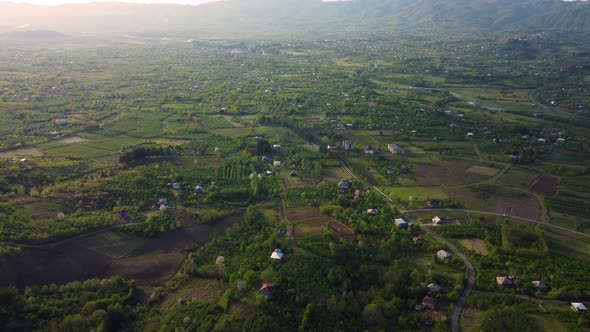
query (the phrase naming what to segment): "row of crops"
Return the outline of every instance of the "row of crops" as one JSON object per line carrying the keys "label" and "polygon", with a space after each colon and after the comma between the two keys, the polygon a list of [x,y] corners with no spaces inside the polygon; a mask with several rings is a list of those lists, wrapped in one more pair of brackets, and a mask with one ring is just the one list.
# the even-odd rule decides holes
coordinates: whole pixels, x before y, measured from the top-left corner
{"label": "row of crops", "polygon": [[218,179],[240,180],[247,179],[249,175],[249,169],[247,166],[239,165],[234,165],[232,166],[228,166],[222,167],[217,169],[218,174],[217,175]]}

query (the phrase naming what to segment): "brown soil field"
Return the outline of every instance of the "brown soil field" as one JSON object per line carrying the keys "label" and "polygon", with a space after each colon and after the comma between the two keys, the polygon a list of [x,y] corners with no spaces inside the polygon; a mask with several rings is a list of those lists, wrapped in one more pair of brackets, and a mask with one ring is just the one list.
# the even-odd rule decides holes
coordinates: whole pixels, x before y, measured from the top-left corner
{"label": "brown soil field", "polygon": [[35,157],[42,156],[45,154],[40,150],[35,148],[29,147],[27,148],[23,148],[11,150],[0,152],[0,158],[6,158],[27,157]]}
{"label": "brown soil field", "polygon": [[283,182],[283,183],[287,189],[298,188],[310,188],[316,186],[318,181],[313,179],[304,179],[298,176],[295,177],[290,175],[290,172],[281,172],[280,176]]}
{"label": "brown soil field", "polygon": [[326,233],[328,230],[321,221],[317,220],[312,220],[308,222],[302,222],[294,226],[293,236],[307,236],[320,235]]}
{"label": "brown soil field", "polygon": [[58,143],[66,145],[69,144],[78,143],[88,141],[88,139],[80,137],[76,135],[72,136],[71,136],[63,138],[57,141]]}
{"label": "brown soil field", "polygon": [[178,145],[182,145],[191,142],[188,140],[181,139],[161,138],[158,138],[154,139],[154,142],[161,145],[171,145],[173,146]]}
{"label": "brown soil field", "polygon": [[58,212],[48,211],[46,206],[43,204],[43,200],[39,199],[34,199],[30,200],[27,200],[23,202],[18,204],[21,207],[29,211],[35,219],[47,219],[56,217],[57,213]]}
{"label": "brown soil field", "polygon": [[349,241],[353,241],[356,237],[354,232],[351,228],[337,220],[333,218],[329,217],[322,217],[322,222],[326,222],[327,220],[330,224],[329,227],[336,232],[336,234],[338,238],[339,239],[343,238]]}
{"label": "brown soil field", "polygon": [[444,190],[451,196],[455,198],[463,204],[465,209],[478,211],[482,211],[509,215],[533,219],[539,219],[540,211],[539,203],[534,195],[522,192],[513,191],[490,185],[481,185],[479,190],[472,187],[458,188],[452,188]]}
{"label": "brown soil field", "polygon": [[546,174],[544,174],[531,185],[530,190],[535,193],[548,196],[551,196],[555,194],[559,180],[557,177]]}
{"label": "brown soil field", "polygon": [[63,283],[97,277],[107,277],[115,275],[136,279],[141,286],[149,286],[171,277],[180,266],[185,256],[185,250],[210,239],[242,220],[242,215],[237,213],[208,224],[189,223],[181,229],[158,235],[152,238],[140,238],[116,234],[114,230],[75,238],[52,245],[48,245],[37,248],[23,247],[21,255],[9,258],[0,264],[0,285],[14,284],[20,287],[35,284]]}
{"label": "brown soil field", "polygon": [[287,217],[291,224],[295,224],[303,222],[312,219],[320,217],[320,213],[319,208],[311,207],[300,207],[296,208],[291,208],[287,209]]}
{"label": "brown soil field", "polygon": [[458,160],[450,160],[443,159],[430,163],[415,163],[415,180],[418,185],[437,185],[458,186],[477,182],[492,177],[468,171],[470,169],[475,166],[482,166],[482,168],[491,173],[491,168],[486,165],[480,163],[457,159]]}
{"label": "brown soil field", "polygon": [[217,299],[227,288],[227,284],[219,280],[211,279],[192,278],[185,284],[183,284],[181,288],[174,292],[167,294],[162,302],[161,306],[165,308],[171,307],[177,304],[180,299],[185,300],[198,299],[204,301],[211,301]]}
{"label": "brown soil field", "polygon": [[244,124],[243,126],[241,123],[233,121],[232,118],[232,116],[228,115],[223,115],[223,117],[224,119],[235,127],[238,128],[244,128]]}

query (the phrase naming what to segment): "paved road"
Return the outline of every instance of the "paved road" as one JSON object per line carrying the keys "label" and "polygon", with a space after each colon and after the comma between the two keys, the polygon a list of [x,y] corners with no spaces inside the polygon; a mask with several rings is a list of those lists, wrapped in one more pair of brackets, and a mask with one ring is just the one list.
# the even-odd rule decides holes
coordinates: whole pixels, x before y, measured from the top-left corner
{"label": "paved road", "polygon": [[467,274],[467,282],[454,308],[451,318],[451,330],[454,332],[460,332],[460,318],[466,304],[467,299],[475,285],[476,270],[473,265],[466,256],[459,251],[454,245],[447,240],[433,232],[429,227],[421,227],[425,232],[433,238],[438,241],[445,244],[458,258],[462,260],[466,268]]}
{"label": "paved road", "polygon": [[537,224],[548,227],[557,229],[574,234],[588,238],[590,238],[589,234],[584,233],[560,226],[537,220],[526,218],[505,214],[497,213],[482,211],[478,211],[462,209],[453,209],[444,208],[440,209],[417,209],[405,210],[399,211],[403,213],[418,212],[443,211],[462,212],[496,216],[505,217],[518,220],[525,221]]}

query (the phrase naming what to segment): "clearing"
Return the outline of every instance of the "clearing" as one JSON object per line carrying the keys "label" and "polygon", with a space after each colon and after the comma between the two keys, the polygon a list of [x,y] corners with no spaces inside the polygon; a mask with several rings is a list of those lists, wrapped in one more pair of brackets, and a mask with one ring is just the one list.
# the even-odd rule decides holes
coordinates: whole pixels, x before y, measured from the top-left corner
{"label": "clearing", "polygon": [[464,247],[469,250],[471,250],[479,254],[484,256],[488,254],[488,250],[486,245],[484,241],[480,239],[461,239],[457,241]]}
{"label": "clearing", "polygon": [[0,158],[6,158],[27,157],[37,157],[42,156],[45,154],[40,150],[35,148],[29,147],[27,148],[23,148],[11,150],[0,152]]}
{"label": "clearing", "polygon": [[59,143],[65,145],[74,143],[78,143],[88,141],[88,139],[75,135],[71,136],[65,137],[56,141]]}

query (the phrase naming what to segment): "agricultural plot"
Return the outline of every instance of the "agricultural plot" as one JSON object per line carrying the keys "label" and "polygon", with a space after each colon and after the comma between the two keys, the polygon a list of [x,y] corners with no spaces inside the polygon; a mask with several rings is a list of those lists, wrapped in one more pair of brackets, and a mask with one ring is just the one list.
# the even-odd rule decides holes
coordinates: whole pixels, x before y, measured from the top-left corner
{"label": "agricultural plot", "polygon": [[301,189],[297,190],[291,190],[286,193],[285,198],[286,206],[289,208],[295,207],[310,206],[317,206],[320,202],[319,198],[315,194],[315,190],[311,189]]}
{"label": "agricultural plot", "polygon": [[297,223],[293,228],[293,235],[297,237],[298,236],[304,236],[302,237],[309,236],[322,235],[328,231],[328,227],[326,227],[322,221],[318,219],[312,219],[303,222]]}
{"label": "agricultural plot", "polygon": [[[467,160],[446,158],[438,158],[432,157],[428,162],[424,162],[424,159],[415,162],[415,171],[413,175],[415,182],[419,185],[434,185],[457,186],[464,185],[484,180],[491,177],[467,171],[474,166],[490,168],[496,168],[496,166]],[[491,169],[485,172],[491,173]]]}
{"label": "agricultural plot", "polygon": [[525,190],[529,188],[537,178],[539,178],[540,173],[536,170],[532,169],[528,169],[517,167],[512,167],[496,180],[496,183],[503,186],[512,187]]}
{"label": "agricultural plot", "polygon": [[224,117],[220,116],[211,116],[203,115],[198,118],[198,123],[204,127],[208,129],[222,129],[229,128],[238,127],[227,121]]}
{"label": "agricultural plot", "polygon": [[527,193],[512,190],[490,185],[476,185],[476,186],[457,188],[446,188],[445,191],[450,196],[456,199],[467,209],[477,211],[483,211],[517,216],[525,218],[535,219],[539,219],[540,210],[539,203],[535,196]]}
{"label": "agricultural plot", "polygon": [[249,171],[246,166],[238,165],[234,165],[232,166],[228,166],[222,167],[217,169],[217,176],[219,179],[234,180],[242,180],[247,179],[249,175]]}
{"label": "agricultural plot", "polygon": [[498,169],[494,168],[479,166],[473,166],[469,168],[468,167],[467,172],[473,173],[485,176],[494,176],[498,171]]}
{"label": "agricultural plot", "polygon": [[544,174],[536,180],[530,187],[530,191],[541,195],[550,196],[554,195],[556,193],[559,180],[557,177],[548,174]]}
{"label": "agricultural plot", "polygon": [[425,206],[428,199],[447,200],[449,197],[445,191],[439,187],[410,187],[396,186],[394,187],[378,187],[390,197],[397,198],[406,203],[410,203],[414,206]]}
{"label": "agricultural plot", "polygon": [[296,224],[307,220],[316,219],[320,218],[320,213],[319,208],[315,207],[298,207],[294,208],[288,208],[286,212],[289,220],[291,224]]}
{"label": "agricultural plot", "polygon": [[331,182],[336,182],[353,179],[352,178],[349,173],[344,170],[343,168],[339,167],[324,167],[322,170],[322,176],[324,181]]}
{"label": "agricultural plot", "polygon": [[5,158],[10,159],[8,158],[29,157],[36,157],[43,156],[44,152],[42,150],[35,148],[29,147],[27,148],[23,148],[11,150],[4,151],[0,152],[0,158]]}
{"label": "agricultural plot", "polygon": [[145,140],[124,136],[120,136],[115,138],[103,137],[78,143],[73,143],[65,145],[60,144],[56,146],[55,143],[50,143],[38,146],[44,151],[49,155],[60,157],[71,157],[76,158],[91,159],[109,156],[117,154],[123,149],[128,148],[142,144]]}
{"label": "agricultural plot", "polygon": [[139,238],[122,234],[117,232],[110,231],[98,234],[92,237],[92,241],[84,242],[79,243],[86,248],[106,256],[117,259],[125,256],[141,246],[146,240]]}
{"label": "agricultural plot", "polygon": [[486,245],[484,241],[480,239],[460,239],[456,241],[458,242],[465,248],[469,250],[471,250],[479,254],[484,256],[488,254],[488,250]]}

